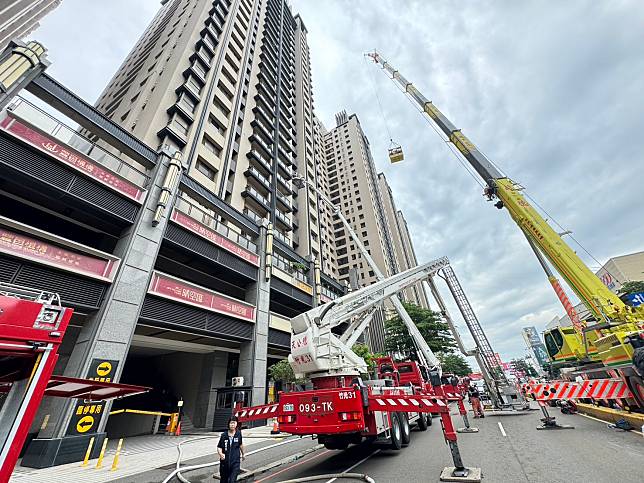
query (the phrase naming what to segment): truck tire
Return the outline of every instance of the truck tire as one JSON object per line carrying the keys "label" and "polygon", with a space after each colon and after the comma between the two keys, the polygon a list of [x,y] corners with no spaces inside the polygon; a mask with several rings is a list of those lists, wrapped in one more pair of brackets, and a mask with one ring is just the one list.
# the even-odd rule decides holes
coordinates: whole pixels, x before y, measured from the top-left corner
{"label": "truck tire", "polygon": [[428,418],[426,414],[424,413],[420,413],[419,416],[419,420],[418,418],[417,424],[419,431],[426,431],[428,428]]}
{"label": "truck tire", "polygon": [[399,417],[397,413],[391,413],[390,416],[391,421],[390,438],[390,445],[391,449],[396,450],[400,450],[402,446],[402,430]]}
{"label": "truck tire", "polygon": [[427,420],[427,427],[432,426],[433,422],[433,416],[431,414],[427,414],[426,418]]}
{"label": "truck tire", "polygon": [[629,376],[628,380],[630,388],[633,393],[633,397],[638,404],[640,409],[644,409],[644,382],[642,378],[638,376]]}
{"label": "truck tire", "polygon": [[411,439],[411,434],[410,425],[407,413],[399,413],[399,419],[401,423],[401,434],[402,446],[409,446]]}

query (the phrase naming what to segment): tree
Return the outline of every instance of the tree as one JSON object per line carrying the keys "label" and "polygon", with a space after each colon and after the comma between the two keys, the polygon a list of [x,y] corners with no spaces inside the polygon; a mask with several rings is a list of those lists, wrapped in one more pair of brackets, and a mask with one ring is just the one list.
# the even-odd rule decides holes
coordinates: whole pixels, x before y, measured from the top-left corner
{"label": "tree", "polygon": [[636,293],[644,292],[644,281],[629,281],[624,283],[622,287],[618,290],[617,294],[620,296],[625,295]]}
{"label": "tree", "polygon": [[451,373],[460,376],[466,376],[474,372],[468,363],[465,358],[458,354],[443,353],[439,353],[438,356],[441,362],[442,370],[447,373]]}
{"label": "tree", "polygon": [[[454,351],[455,343],[449,331],[449,327],[442,319],[440,313],[422,308],[414,304],[403,302],[405,309],[423,337],[433,352],[449,353]],[[397,353],[405,357],[413,359],[418,359],[417,350],[413,340],[399,315],[386,321],[385,326],[386,332],[385,345],[387,352]]]}
{"label": "tree", "polygon": [[280,381],[283,383],[292,383],[296,381],[295,375],[291,366],[287,359],[284,359],[270,366],[268,370],[270,377],[275,381]]}
{"label": "tree", "polygon": [[511,363],[516,371],[521,371],[529,377],[537,377],[538,375],[536,371],[532,365],[528,363],[525,359],[520,358],[518,359],[512,359]]}
{"label": "tree", "polygon": [[356,354],[364,359],[367,364],[369,373],[376,367],[375,358],[381,356],[381,354],[376,354],[372,353],[370,349],[367,345],[358,343],[353,345],[352,349]]}

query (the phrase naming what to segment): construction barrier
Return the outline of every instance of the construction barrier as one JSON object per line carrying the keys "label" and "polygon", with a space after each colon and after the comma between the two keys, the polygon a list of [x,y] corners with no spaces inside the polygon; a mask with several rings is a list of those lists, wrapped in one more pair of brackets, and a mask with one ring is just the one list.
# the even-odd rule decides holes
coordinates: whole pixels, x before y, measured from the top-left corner
{"label": "construction barrier", "polygon": [[632,398],[633,394],[625,383],[620,379],[594,379],[581,382],[566,382],[562,381],[547,383],[528,384],[524,386],[527,394],[531,394],[538,400],[542,401],[563,399],[602,399],[607,400],[611,399]]}

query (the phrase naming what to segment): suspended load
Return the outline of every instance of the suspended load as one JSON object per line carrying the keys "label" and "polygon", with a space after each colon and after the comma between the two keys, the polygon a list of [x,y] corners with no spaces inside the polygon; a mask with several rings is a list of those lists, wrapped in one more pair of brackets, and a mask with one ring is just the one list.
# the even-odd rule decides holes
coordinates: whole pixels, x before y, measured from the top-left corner
{"label": "suspended load", "polygon": [[392,144],[390,145],[389,152],[389,157],[391,164],[396,163],[401,161],[404,160],[404,156],[403,151],[400,145],[397,144],[392,141]]}

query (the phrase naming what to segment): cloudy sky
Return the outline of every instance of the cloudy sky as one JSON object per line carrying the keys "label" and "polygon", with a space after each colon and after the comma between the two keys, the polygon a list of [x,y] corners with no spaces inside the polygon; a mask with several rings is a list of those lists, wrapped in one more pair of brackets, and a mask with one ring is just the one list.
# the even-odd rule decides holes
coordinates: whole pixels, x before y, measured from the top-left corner
{"label": "cloudy sky", "polygon": [[[331,128],[336,111],[356,112],[371,143],[378,170],[385,171],[398,205],[407,218],[420,263],[445,255],[450,258],[493,346],[506,359],[525,355],[519,329],[533,324],[540,330],[563,310],[527,244],[507,214],[486,203],[475,179],[462,167],[446,145],[380,70],[365,61],[362,53],[375,48],[423,92],[487,155],[534,198],[601,263],[613,256],[644,250],[643,184],[644,172],[644,3],[635,0],[554,2],[548,9],[545,2],[486,1],[472,2],[343,0],[336,1],[293,0],[293,9],[300,13],[308,29],[311,49],[316,113]],[[156,11],[159,0],[64,0],[61,7],[46,18],[34,36],[48,46],[52,75],[93,103]],[[394,139],[404,147],[406,160],[396,165],[387,164],[388,128]],[[576,245],[572,246],[595,271],[600,265]],[[376,98],[380,99],[385,113],[382,117]]]}

